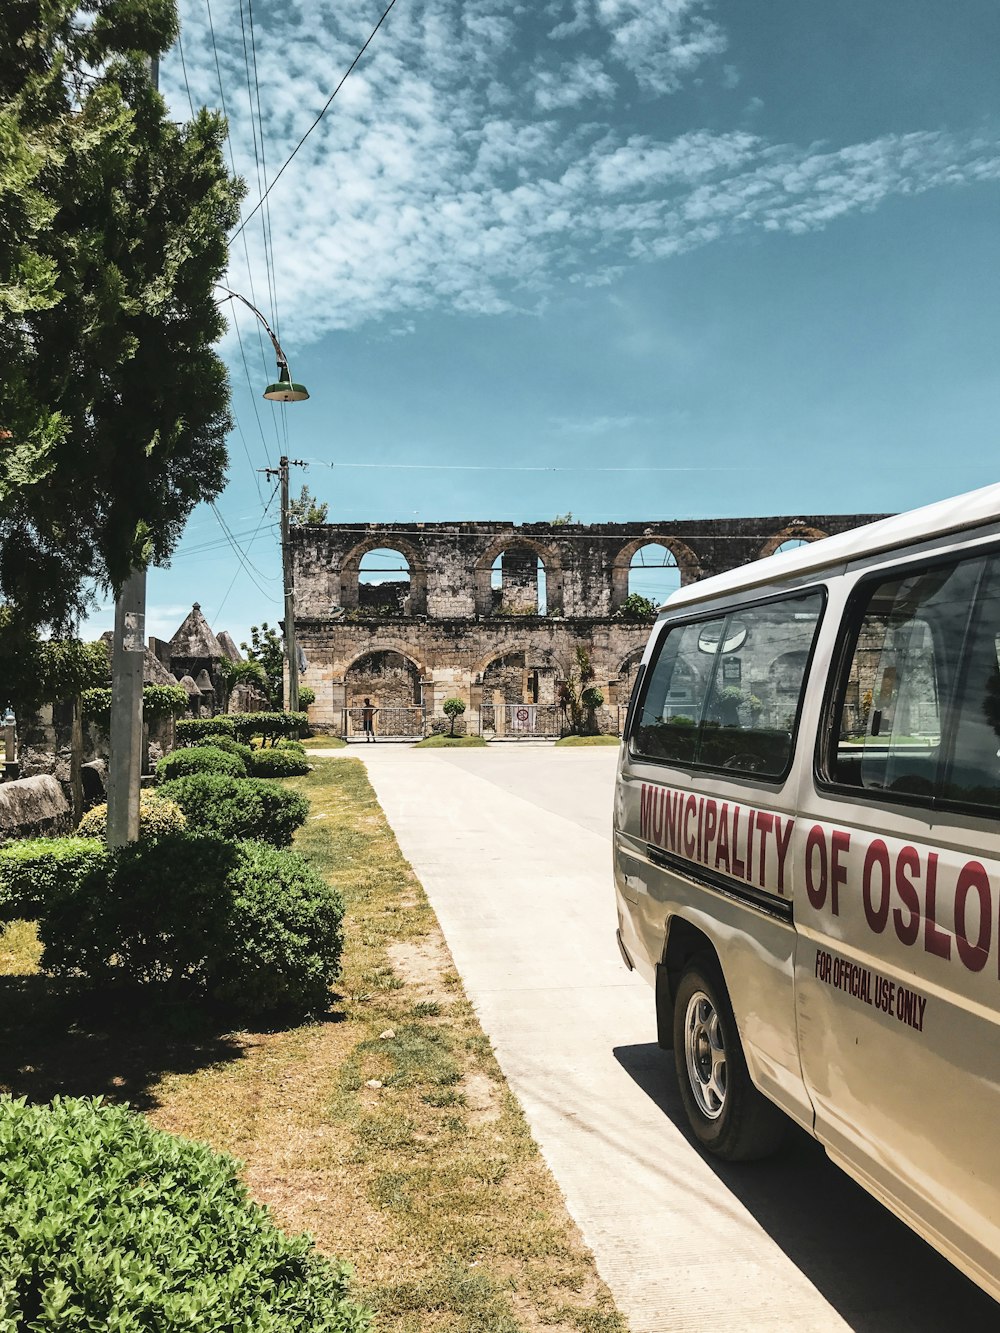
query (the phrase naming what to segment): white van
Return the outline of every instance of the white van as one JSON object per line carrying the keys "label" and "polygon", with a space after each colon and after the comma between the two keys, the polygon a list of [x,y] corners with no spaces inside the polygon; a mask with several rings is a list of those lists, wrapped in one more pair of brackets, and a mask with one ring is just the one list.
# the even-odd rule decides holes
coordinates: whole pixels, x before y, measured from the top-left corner
{"label": "white van", "polygon": [[619,945],[626,963],[654,985],[659,1044],[673,1050],[683,1101],[694,1133],[704,1147],[729,1160],[759,1157],[776,1147],[788,1116],[815,1135],[835,1161],[992,1295],[1000,1300],[1000,484],[793,550],[683,588],[668,601],[652,632],[629,709],[616,789],[614,853]]}

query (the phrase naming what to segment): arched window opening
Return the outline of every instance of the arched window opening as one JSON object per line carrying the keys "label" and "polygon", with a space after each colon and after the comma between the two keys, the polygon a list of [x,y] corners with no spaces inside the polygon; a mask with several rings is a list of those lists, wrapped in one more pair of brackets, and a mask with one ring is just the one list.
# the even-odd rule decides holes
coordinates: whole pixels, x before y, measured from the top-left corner
{"label": "arched window opening", "polygon": [[421,703],[420,671],[413,661],[399,652],[386,650],[368,653],[355,661],[348,669],[345,676],[348,708],[361,707],[367,697],[377,709],[413,707]]}
{"label": "arched window opening", "polygon": [[519,704],[533,701],[531,697],[532,682],[527,671],[525,654],[521,651],[502,655],[492,660],[483,671],[482,678],[483,700],[492,703],[493,693],[499,690],[506,704]]}
{"label": "arched window opening", "polygon": [[789,538],[781,543],[775,550],[773,554],[779,554],[794,550],[812,543],[808,539],[800,538]]}
{"label": "arched window opening", "polygon": [[358,594],[358,611],[364,616],[404,616],[410,614],[411,572],[409,562],[400,551],[389,548],[379,548],[366,552],[361,559],[359,569]]}
{"label": "arched window opening", "polygon": [[628,596],[639,595],[658,607],[681,586],[680,571],[677,560],[672,551],[661,543],[651,542],[638,548],[631,558],[628,576]]}
{"label": "arched window opening", "polygon": [[547,593],[545,564],[531,548],[514,547],[499,554],[493,562],[490,581],[492,614],[504,616],[543,615],[547,614]]}

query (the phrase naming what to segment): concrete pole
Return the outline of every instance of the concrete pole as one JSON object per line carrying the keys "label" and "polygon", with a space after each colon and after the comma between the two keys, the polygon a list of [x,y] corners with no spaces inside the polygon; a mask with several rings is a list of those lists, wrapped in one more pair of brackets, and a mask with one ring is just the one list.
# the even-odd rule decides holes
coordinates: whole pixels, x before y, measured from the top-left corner
{"label": "concrete pole", "polygon": [[109,847],[119,847],[139,837],[139,798],[143,728],[142,709],[146,583],[146,570],[133,569],[116,602],[112,666],[112,696],[107,830]]}
{"label": "concrete pole", "polygon": [[299,712],[299,690],[298,655],[295,628],[294,584],[289,537],[289,459],[283,455],[279,461],[281,492],[281,536],[284,594],[284,635],[288,668],[288,712]]}

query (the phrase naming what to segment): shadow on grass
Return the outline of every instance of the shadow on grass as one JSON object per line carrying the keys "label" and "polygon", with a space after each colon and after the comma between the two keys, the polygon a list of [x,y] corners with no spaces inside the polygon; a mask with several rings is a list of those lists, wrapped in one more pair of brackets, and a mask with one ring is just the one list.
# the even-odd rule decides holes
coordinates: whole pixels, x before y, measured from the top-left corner
{"label": "shadow on grass", "polygon": [[163,1075],[191,1073],[210,1066],[243,1058],[245,1042],[232,1032],[232,1022],[190,1007],[170,1006],[129,995],[94,997],[39,975],[24,976],[0,976],[0,1089],[33,1102],[45,1102],[56,1096],[102,1096],[113,1102],[128,1102],[137,1109],[148,1110],[158,1105],[154,1087]]}

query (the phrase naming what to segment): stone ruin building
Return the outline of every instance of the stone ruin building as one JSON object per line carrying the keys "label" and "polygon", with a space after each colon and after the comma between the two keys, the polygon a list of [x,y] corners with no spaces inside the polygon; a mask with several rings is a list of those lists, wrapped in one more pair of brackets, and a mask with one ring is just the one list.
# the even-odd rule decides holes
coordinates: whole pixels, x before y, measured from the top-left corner
{"label": "stone ruin building", "polygon": [[[315,729],[348,736],[360,730],[360,706],[367,697],[378,710],[375,730],[385,736],[414,736],[445,727],[441,704],[452,696],[465,701],[464,730],[491,735],[554,735],[564,728],[560,689],[575,667],[578,648],[586,651],[605,702],[596,720],[605,732],[619,729],[649,630],[649,621],[623,619],[633,561],[649,545],[666,549],[682,585],[772,554],[780,548],[838,533],[884,516],[856,514],[583,525],[569,522],[517,525],[507,522],[310,525],[293,527],[290,540],[296,603],[296,634],[307,664],[302,680],[317,693],[309,718]],[[373,551],[397,553],[407,578],[372,583],[363,578],[362,559]]]}

